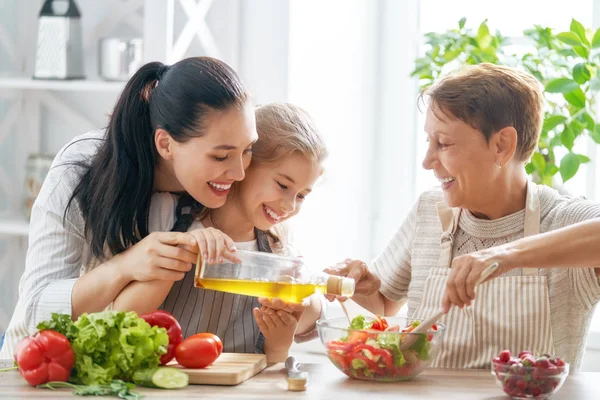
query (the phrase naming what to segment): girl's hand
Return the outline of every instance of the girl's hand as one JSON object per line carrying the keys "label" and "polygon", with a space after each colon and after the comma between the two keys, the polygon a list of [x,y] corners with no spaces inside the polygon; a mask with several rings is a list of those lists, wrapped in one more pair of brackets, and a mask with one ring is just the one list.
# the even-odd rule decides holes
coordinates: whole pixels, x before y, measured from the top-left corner
{"label": "girl's hand", "polygon": [[234,253],[236,249],[233,240],[223,232],[210,226],[209,228],[199,229],[191,231],[188,233],[194,236],[197,242],[200,254],[201,254],[203,259],[209,264],[222,263],[224,258],[235,263],[240,263],[241,261]]}
{"label": "girl's hand", "polygon": [[444,312],[448,312],[451,306],[455,305],[460,307],[469,306],[475,298],[475,287],[483,271],[494,262],[498,262],[499,266],[486,280],[487,281],[501,275],[509,270],[508,265],[504,260],[506,252],[503,246],[482,250],[472,253],[456,257],[452,261],[451,270],[447,282],[445,291],[443,296],[442,305]]}
{"label": "girl's hand", "polygon": [[113,263],[128,281],[144,281],[161,280],[174,281],[181,280],[186,272],[190,270],[198,255],[186,246],[196,246],[196,240],[192,234],[176,232],[153,232],[135,245],[112,258],[108,263]]}
{"label": "girl's hand", "polygon": [[254,307],[253,312],[255,320],[265,338],[265,352],[269,362],[277,362],[282,361],[287,357],[289,349],[293,343],[294,337],[298,324],[299,316],[297,317],[293,314],[280,310],[276,310],[263,306],[259,309]]}
{"label": "girl's hand", "polygon": [[[287,313],[302,313],[306,307],[310,304],[310,298],[307,298],[302,301],[302,303],[291,303],[281,299],[277,298],[269,298],[259,297],[258,302],[264,307],[277,311],[283,311]],[[298,317],[299,320],[299,314]]]}

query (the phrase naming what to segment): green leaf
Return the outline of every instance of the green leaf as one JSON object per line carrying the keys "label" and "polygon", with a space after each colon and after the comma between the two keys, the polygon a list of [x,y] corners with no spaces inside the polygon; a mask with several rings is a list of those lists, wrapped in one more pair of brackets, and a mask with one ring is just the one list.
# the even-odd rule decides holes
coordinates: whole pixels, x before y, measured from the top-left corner
{"label": "green leaf", "polygon": [[531,162],[537,171],[544,172],[546,169],[546,161],[541,153],[535,152],[532,156]]}
{"label": "green leaf", "polygon": [[561,135],[555,135],[550,141],[550,147],[552,148],[562,146]]}
{"label": "green leaf", "polygon": [[560,136],[562,144],[570,151],[571,151],[576,137],[571,130],[567,126],[563,131]]}
{"label": "green leaf", "polygon": [[577,155],[581,164],[588,163],[591,161],[590,158],[584,155],[580,154]]}
{"label": "green leaf", "polygon": [[591,47],[594,49],[600,47],[600,29],[597,29],[593,37]]}
{"label": "green leaf", "polygon": [[586,98],[584,92],[579,88],[574,91],[569,93],[564,93],[563,95],[564,97],[569,103],[578,108],[584,108],[586,104]]}
{"label": "green leaf", "polygon": [[566,78],[558,78],[550,80],[546,85],[545,91],[549,93],[568,93],[573,91],[579,88],[579,85],[574,80]]}
{"label": "green leaf", "polygon": [[586,125],[577,120],[573,120],[569,125],[569,128],[575,137],[577,137],[586,129]]}
{"label": "green leaf", "polygon": [[546,173],[546,175],[553,176],[557,173],[558,173],[560,169],[555,165],[548,165]]}
{"label": "green leaf", "polygon": [[485,21],[480,24],[480,25],[478,29],[477,38],[477,42],[480,48],[483,49],[489,47],[492,41],[492,37],[490,34],[489,29],[486,23],[486,21]]}
{"label": "green leaf", "polygon": [[459,29],[463,29],[465,25],[466,21],[466,17],[462,17],[459,21]]}
{"label": "green leaf", "polygon": [[544,121],[542,131],[547,133],[559,125],[563,124],[567,119],[567,118],[561,115],[549,115]]}
{"label": "green leaf", "polygon": [[525,167],[526,171],[527,174],[530,175],[535,171],[535,166],[531,163],[527,163]]}
{"label": "green leaf", "polygon": [[585,124],[585,128],[589,131],[594,131],[595,127],[595,120],[586,112],[585,112],[580,116],[581,121]]}
{"label": "green leaf", "polygon": [[566,44],[573,46],[581,46],[582,44],[581,40],[578,35],[572,32],[562,32],[556,35],[556,37],[561,41]]}
{"label": "green leaf", "polygon": [[583,46],[574,46],[573,49],[578,55],[586,59],[589,57],[589,49]]}
{"label": "green leaf", "polygon": [[442,57],[446,63],[448,63],[452,61],[458,57],[463,51],[463,49],[461,48],[455,48],[457,49],[450,50],[445,52]]}
{"label": "green leaf", "polygon": [[591,79],[591,74],[588,66],[587,63],[577,63],[573,69],[573,79],[579,84],[583,84]]}
{"label": "green leaf", "polygon": [[600,125],[596,125],[596,126],[595,130],[590,132],[590,135],[593,140],[597,143],[600,144]]}
{"label": "green leaf", "polygon": [[580,160],[578,156],[574,153],[570,152],[562,158],[560,165],[560,172],[563,182],[565,182],[572,178],[577,172],[579,168],[580,164]]}
{"label": "green leaf", "polygon": [[589,46],[589,42],[586,36],[586,31],[584,27],[581,23],[574,19],[572,19],[570,26],[570,31],[576,34],[580,39],[586,46]]}

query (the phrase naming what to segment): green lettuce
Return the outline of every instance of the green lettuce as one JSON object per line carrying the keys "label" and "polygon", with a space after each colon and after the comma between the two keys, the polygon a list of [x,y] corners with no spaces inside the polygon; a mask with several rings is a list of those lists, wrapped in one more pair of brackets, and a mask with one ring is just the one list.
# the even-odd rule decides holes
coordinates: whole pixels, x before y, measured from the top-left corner
{"label": "green lettuce", "polygon": [[352,319],[350,326],[350,329],[365,329],[365,317],[361,315],[358,316]]}
{"label": "green lettuce", "polygon": [[69,327],[66,318],[57,314],[53,315],[51,320],[40,324],[37,328],[55,327],[66,331],[76,356],[75,366],[70,379],[73,383],[81,383],[86,385],[99,384],[108,384],[114,379],[121,379],[125,381],[130,381],[134,372],[139,369],[156,367],[160,364],[159,359],[162,354],[166,353],[169,340],[165,329],[151,326],[134,312],[126,312],[107,311],[91,314],[82,314],[77,321],[73,324],[73,328]]}
{"label": "green lettuce", "polygon": [[402,367],[406,362],[403,354],[400,350],[400,335],[393,333],[382,333],[378,335],[377,342],[380,348],[386,349],[390,351],[393,357],[394,365],[398,367]]}
{"label": "green lettuce", "polygon": [[427,337],[427,334],[423,333],[424,334],[419,334],[419,338],[415,342],[410,348],[411,350],[415,350],[419,359],[424,360],[429,360],[430,356],[429,357],[430,343]]}

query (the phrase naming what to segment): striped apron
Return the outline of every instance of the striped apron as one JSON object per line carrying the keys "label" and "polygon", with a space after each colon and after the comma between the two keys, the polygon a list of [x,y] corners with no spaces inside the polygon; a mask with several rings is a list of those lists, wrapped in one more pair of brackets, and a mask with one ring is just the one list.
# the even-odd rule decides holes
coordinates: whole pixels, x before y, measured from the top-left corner
{"label": "striped apron", "polygon": [[[477,289],[477,295],[471,306],[462,308],[453,307],[439,321],[447,326],[438,356],[432,363],[432,367],[445,368],[488,368],[493,358],[501,351],[507,349],[516,354],[523,350],[529,350],[536,354],[554,354],[550,316],[550,309],[546,277],[538,275],[538,269],[524,269],[521,276],[506,276],[493,279],[480,285]],[[451,265],[454,236],[458,227],[461,212],[459,208],[451,209],[443,202],[438,204],[438,212],[443,232],[441,238],[441,252],[438,267],[431,269],[425,283],[421,302],[413,314],[413,318],[425,319],[440,309]],[[540,205],[536,185],[528,183],[524,227],[524,236],[539,234],[540,225]]]}

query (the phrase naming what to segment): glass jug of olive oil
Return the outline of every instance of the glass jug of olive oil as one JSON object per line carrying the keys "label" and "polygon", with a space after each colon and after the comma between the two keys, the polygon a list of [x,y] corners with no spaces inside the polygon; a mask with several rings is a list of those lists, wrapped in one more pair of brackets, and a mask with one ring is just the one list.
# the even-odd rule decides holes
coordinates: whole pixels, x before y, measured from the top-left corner
{"label": "glass jug of olive oil", "polygon": [[258,297],[278,298],[293,303],[299,303],[305,298],[315,293],[338,295],[349,297],[353,295],[355,283],[353,279],[320,273],[309,274],[305,271],[303,260],[297,257],[285,257],[269,253],[238,250],[235,254],[242,262],[238,264],[226,260],[222,263],[209,265],[198,256],[195,273],[195,286],[212,290]]}

